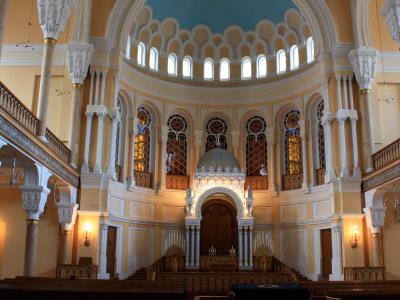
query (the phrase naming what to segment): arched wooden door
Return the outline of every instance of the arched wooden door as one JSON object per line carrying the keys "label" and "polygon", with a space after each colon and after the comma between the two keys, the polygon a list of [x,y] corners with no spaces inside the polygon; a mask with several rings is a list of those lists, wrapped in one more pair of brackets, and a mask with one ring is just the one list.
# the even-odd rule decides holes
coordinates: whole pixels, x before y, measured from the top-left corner
{"label": "arched wooden door", "polygon": [[202,217],[200,231],[201,229],[201,239],[200,243],[201,255],[208,255],[208,250],[213,245],[216,250],[218,255],[229,255],[229,250],[232,246],[237,250],[237,241],[238,235],[236,215],[237,217],[236,209],[231,204],[226,201],[220,200],[212,200],[204,204],[202,208]]}

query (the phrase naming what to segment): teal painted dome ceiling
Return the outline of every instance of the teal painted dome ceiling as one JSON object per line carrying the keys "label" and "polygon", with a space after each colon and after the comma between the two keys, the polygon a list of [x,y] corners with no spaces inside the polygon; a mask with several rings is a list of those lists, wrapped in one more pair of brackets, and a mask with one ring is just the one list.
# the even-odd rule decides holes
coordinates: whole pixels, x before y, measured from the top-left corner
{"label": "teal painted dome ceiling", "polygon": [[146,0],[145,4],[149,6],[153,13],[153,18],[161,22],[168,18],[172,18],[176,19],[182,29],[192,30],[196,26],[200,24],[205,25],[210,28],[213,33],[223,33],[225,29],[232,25],[240,26],[245,31],[254,30],[259,22],[263,20],[269,20],[275,24],[280,22],[284,22],[286,12],[290,9],[297,9],[292,0]]}

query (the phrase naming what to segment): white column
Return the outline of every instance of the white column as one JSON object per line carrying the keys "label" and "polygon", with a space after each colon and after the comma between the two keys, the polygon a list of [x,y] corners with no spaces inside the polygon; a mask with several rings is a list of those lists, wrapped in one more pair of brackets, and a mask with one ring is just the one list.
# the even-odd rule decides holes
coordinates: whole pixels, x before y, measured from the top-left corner
{"label": "white column", "polygon": [[72,7],[74,3],[74,0],[62,0],[58,1],[46,0],[38,0],[37,3],[38,9],[39,23],[40,23],[44,38],[44,46],[42,62],[42,67],[39,91],[39,118],[40,122],[37,134],[42,141],[47,142],[47,140],[45,136],[47,124],[47,118],[49,98],[51,71],[55,46],[57,42],[58,35],[63,31],[66,24]]}
{"label": "white column", "polygon": [[341,77],[340,75],[336,75],[335,78],[336,78],[337,88],[337,95],[338,109],[341,110],[343,108],[342,103],[342,96],[341,81]]}
{"label": "white column", "polygon": [[195,226],[193,225],[192,224],[190,228],[191,232],[191,267],[194,268],[195,266]]}
{"label": "white column", "polygon": [[372,112],[371,114],[372,107],[370,95],[375,73],[375,69],[377,62],[377,52],[374,48],[368,47],[359,47],[361,48],[350,50],[348,57],[352,65],[355,76],[360,89],[360,100],[366,108],[366,111],[362,117],[363,124],[365,135],[362,139],[366,145],[364,149],[366,159],[365,164],[367,173],[372,172],[374,168],[372,158],[374,152],[373,133],[373,127]]}
{"label": "white column", "polygon": [[353,110],[355,109],[354,106],[353,88],[352,83],[353,79],[353,75],[352,74],[347,76],[349,92],[350,105],[350,109]]}
{"label": "white column", "polygon": [[93,101],[94,106],[95,105],[99,105],[99,93],[100,83],[101,71],[97,70],[94,71],[96,83],[95,88],[95,97]]}
{"label": "white column", "polygon": [[345,74],[343,77],[342,75],[343,85],[343,95],[344,109],[347,110],[348,108],[348,100],[347,83],[347,78],[348,78]]}
{"label": "white column", "polygon": [[302,188],[307,191],[309,191],[310,187],[309,177],[309,173],[308,152],[308,137],[306,133],[306,122],[305,120],[301,120],[300,122],[299,120],[300,129],[300,133],[302,144],[302,159],[303,175],[303,179]]}
{"label": "white column", "polygon": [[137,117],[134,117],[133,120],[133,129],[131,133],[130,134],[130,154],[129,177],[129,188],[135,188],[136,186],[134,172],[134,163],[135,155],[134,157],[135,145],[135,138],[137,134],[137,127],[138,121]]}
{"label": "white column", "polygon": [[3,40],[4,28],[6,21],[6,16],[8,9],[8,0],[0,0],[0,61],[1,59],[2,50]]}
{"label": "white column", "polygon": [[244,255],[243,242],[243,228],[240,224],[238,230],[238,236],[239,244],[238,248],[239,262],[239,268],[240,270],[243,266]]}
{"label": "white column", "polygon": [[160,189],[163,191],[167,190],[166,189],[166,161],[167,149],[168,135],[169,129],[167,125],[163,125],[162,127],[161,140],[161,162],[160,160],[161,165],[160,168],[161,172],[161,176]]}
{"label": "white column", "polygon": [[278,192],[278,188],[276,182],[276,169],[275,171],[276,165],[275,166],[276,155],[275,151],[276,145],[275,140],[274,127],[271,127],[267,128],[267,137],[268,157],[268,186],[269,190],[270,188],[277,193]]}
{"label": "white column", "polygon": [[104,120],[106,116],[106,112],[97,112],[98,120],[97,138],[96,155],[96,163],[94,169],[94,173],[101,174],[102,172],[102,151],[103,147],[104,125]]}
{"label": "white column", "polygon": [[203,135],[203,131],[201,130],[195,130],[194,134],[195,142],[195,149],[196,153],[195,158],[195,169],[199,161],[200,157],[201,146],[203,145],[203,141],[202,137]]}
{"label": "white column", "polygon": [[359,164],[358,144],[357,133],[357,119],[358,119],[357,115],[351,117],[351,125],[353,153],[353,161],[354,167],[353,172],[353,176],[359,178],[361,177],[361,174]]}
{"label": "white column", "polygon": [[94,104],[93,94],[94,88],[94,82],[95,72],[97,71],[90,70],[90,88],[89,103],[87,104],[92,105]]}
{"label": "white column", "polygon": [[253,227],[249,227],[249,255],[250,257],[249,266],[252,270],[253,266]]}
{"label": "white column", "polygon": [[25,248],[24,269],[23,276],[33,276],[35,272],[36,256],[37,246],[38,224],[40,216],[43,212],[47,201],[47,197],[50,191],[47,187],[48,178],[52,175],[48,169],[36,163],[29,163],[24,166],[24,185],[20,187],[22,194],[23,208],[26,213],[26,220],[27,224]]}
{"label": "white column", "polygon": [[109,275],[107,272],[107,258],[106,254],[107,246],[107,239],[108,225],[102,220],[101,219],[99,226],[99,250],[98,275],[98,279],[109,279]]}
{"label": "white column", "polygon": [[232,147],[233,151],[233,155],[238,159],[239,140],[240,133],[239,131],[232,131],[231,134]]}
{"label": "white column", "polygon": [[248,267],[249,262],[248,257],[249,256],[248,249],[248,242],[249,236],[248,238],[249,232],[249,230],[247,226],[245,227],[244,228],[244,266],[247,267]]}
{"label": "white column", "polygon": [[87,119],[86,128],[85,144],[84,155],[84,161],[83,163],[81,172],[84,174],[88,174],[89,172],[89,161],[90,149],[91,131],[93,115],[93,112],[87,111],[86,114]]}
{"label": "white column", "polygon": [[326,169],[325,182],[327,183],[331,181],[331,179],[335,177],[334,169],[333,169],[332,148],[332,135],[331,130],[332,124],[330,119],[324,116],[323,123],[324,127],[325,143],[325,151]]}
{"label": "white column", "polygon": [[342,226],[339,224],[332,224],[332,273],[329,278],[332,281],[342,281],[343,279],[343,271],[342,248]]}
{"label": "white column", "polygon": [[106,78],[107,72],[105,71],[100,71],[101,76],[102,80],[102,82],[101,87],[102,85],[101,96],[100,105],[104,105],[105,91],[106,82]]}
{"label": "white column", "polygon": [[199,268],[200,266],[200,226],[196,226],[196,268]]}
{"label": "white column", "polygon": [[93,45],[84,43],[71,42],[67,48],[67,56],[68,68],[71,76],[73,87],[73,110],[73,116],[71,124],[70,137],[70,146],[71,150],[70,163],[75,169],[77,165],[77,158],[79,146],[80,136],[81,113],[82,91],[83,84],[86,77],[93,50]]}
{"label": "white column", "polygon": [[349,175],[347,160],[346,136],[345,133],[345,123],[346,117],[339,113],[338,111],[337,121],[338,119],[339,125],[339,135],[340,141],[341,161],[341,167],[340,176],[343,177],[348,177]]}
{"label": "white column", "polygon": [[185,267],[186,269],[190,268],[190,235],[190,226],[186,225],[186,238],[185,242],[186,246],[186,251],[185,255],[186,255],[185,263]]}
{"label": "white column", "polygon": [[115,166],[116,154],[116,149],[117,131],[118,123],[120,122],[120,118],[119,113],[117,109],[114,109],[113,111],[112,120],[111,137],[110,144],[109,161],[108,172],[107,170],[108,175],[112,177],[115,181],[116,179],[116,174],[115,170],[116,164]]}

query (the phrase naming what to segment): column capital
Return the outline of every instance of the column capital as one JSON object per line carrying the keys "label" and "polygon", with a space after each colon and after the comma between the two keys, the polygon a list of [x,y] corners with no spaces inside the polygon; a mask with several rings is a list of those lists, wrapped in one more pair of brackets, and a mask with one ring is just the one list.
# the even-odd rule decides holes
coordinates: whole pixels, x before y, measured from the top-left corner
{"label": "column capital", "polygon": [[387,207],[384,206],[380,207],[367,207],[362,210],[364,211],[366,218],[366,223],[368,228],[370,229],[371,233],[379,233],[381,229],[381,228],[384,224],[385,216],[386,212],[386,208]]}
{"label": "column capital", "polygon": [[377,52],[374,48],[370,47],[362,47],[360,48],[351,50],[348,55],[349,59],[354,71],[356,79],[361,90],[370,90],[374,79],[377,61]]}
{"label": "column capital", "polygon": [[65,185],[67,186],[58,186],[57,188],[59,195],[58,199],[55,199],[58,210],[59,222],[63,229],[68,231],[72,229],[72,228],[75,223],[77,212],[79,206],[80,205],[76,204],[77,190],[74,186]]}
{"label": "column capital", "polygon": [[70,42],[67,47],[67,63],[70,74],[72,80],[72,84],[83,84],[85,78],[87,77],[88,69],[94,48],[92,44],[85,43],[79,42]]}
{"label": "column capital", "polygon": [[45,39],[52,39],[57,40],[59,34],[63,31],[68,20],[69,15],[73,5],[74,5],[74,0],[37,0],[38,13],[40,25]]}
{"label": "column capital", "polygon": [[382,14],[388,27],[393,39],[398,43],[400,44],[400,0],[385,0],[382,9]]}

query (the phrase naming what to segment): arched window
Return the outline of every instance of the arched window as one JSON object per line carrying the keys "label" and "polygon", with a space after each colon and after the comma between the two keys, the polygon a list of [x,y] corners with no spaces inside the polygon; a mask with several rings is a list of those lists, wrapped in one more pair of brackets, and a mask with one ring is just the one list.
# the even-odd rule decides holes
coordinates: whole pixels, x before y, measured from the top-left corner
{"label": "arched window", "polygon": [[213,80],[214,78],[214,64],[213,59],[210,58],[206,58],[204,62],[203,76],[205,80]]}
{"label": "arched window", "polygon": [[140,42],[138,45],[137,50],[137,63],[142,66],[144,67],[145,65],[146,52],[146,48],[144,44],[145,43]]}
{"label": "arched window", "polygon": [[297,45],[293,45],[290,49],[290,69],[293,70],[298,69],[299,67],[299,49]]}
{"label": "arched window", "polygon": [[266,123],[263,118],[258,116],[254,116],[247,121],[246,128],[246,133],[247,137],[246,144],[246,168],[247,176],[259,176],[261,168],[263,167],[267,170],[267,152],[266,127]]}
{"label": "arched window", "polygon": [[290,110],[286,115],[284,119],[284,124],[285,154],[285,159],[286,175],[291,175],[302,174],[302,143],[300,135],[300,124],[299,126],[300,115],[299,111],[295,110]]}
{"label": "arched window", "polygon": [[307,55],[307,62],[310,63],[314,61],[315,57],[315,51],[313,38],[311,37],[312,36],[308,37],[306,41]]}
{"label": "arched window", "polygon": [[284,50],[281,49],[277,51],[276,58],[277,70],[277,74],[280,74],[286,72],[286,54]]}
{"label": "arched window", "polygon": [[150,50],[149,61],[149,66],[151,70],[157,71],[158,69],[158,50],[154,47],[153,46]]}
{"label": "arched window", "polygon": [[206,152],[213,149],[218,148],[227,150],[227,140],[226,136],[227,130],[227,125],[226,123],[223,119],[216,117],[209,120],[206,125]]}
{"label": "arched window", "polygon": [[168,56],[167,66],[167,70],[168,74],[173,76],[177,76],[177,58],[176,54],[172,53],[171,52]]}
{"label": "arched window", "polygon": [[259,54],[257,58],[257,78],[259,78],[266,77],[267,73],[267,60],[265,55],[263,54]]}
{"label": "arched window", "polygon": [[220,61],[220,79],[221,81],[225,81],[230,79],[230,62],[228,58],[222,58]]}
{"label": "arched window", "polygon": [[244,57],[242,58],[241,67],[241,76],[242,80],[245,79],[251,79],[252,75],[252,65],[250,57]]}
{"label": "arched window", "polygon": [[174,115],[170,116],[167,123],[169,131],[168,134],[167,150],[166,157],[166,170],[167,174],[176,175],[186,175],[187,157],[187,123],[184,117],[175,113]]}
{"label": "arched window", "polygon": [[183,77],[190,78],[194,77],[193,76],[193,62],[191,57],[190,56],[186,56],[183,58],[182,65],[182,73]]}
{"label": "arched window", "polygon": [[140,106],[137,111],[138,124],[137,125],[138,129],[138,133],[135,137],[134,156],[134,168],[135,172],[150,173],[150,156],[151,134],[151,126],[152,122],[150,113],[144,106]]}
{"label": "arched window", "polygon": [[125,49],[126,55],[126,56],[129,60],[131,57],[131,38],[132,37],[128,36],[126,46],[126,51]]}

